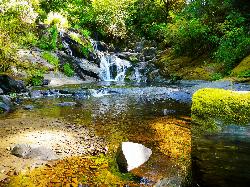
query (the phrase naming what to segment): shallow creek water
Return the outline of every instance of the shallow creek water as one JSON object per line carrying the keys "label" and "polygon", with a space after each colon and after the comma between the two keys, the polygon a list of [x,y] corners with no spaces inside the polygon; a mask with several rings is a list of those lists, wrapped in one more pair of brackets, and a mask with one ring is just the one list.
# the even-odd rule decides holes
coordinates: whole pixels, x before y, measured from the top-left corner
{"label": "shallow creek water", "polygon": [[[25,177],[31,176],[39,180],[48,179],[44,183],[33,180],[29,183],[32,186],[62,186],[66,185],[77,186],[154,186],[246,186],[250,181],[249,164],[250,166],[250,143],[249,139],[250,133],[250,127],[231,127],[218,134],[208,135],[196,134],[192,136],[191,129],[191,104],[174,98],[161,92],[162,88],[158,87],[158,93],[151,94],[139,91],[132,94],[93,94],[89,97],[85,98],[59,97],[51,97],[39,99],[23,99],[15,111],[5,116],[0,118],[1,141],[7,142],[0,147],[3,152],[8,143],[14,143],[6,139],[6,137],[10,138],[21,131],[23,132],[36,133],[38,128],[43,131],[46,137],[47,130],[55,129],[59,138],[65,137],[65,142],[69,141],[73,144],[82,143],[95,136],[100,138],[100,146],[105,146],[105,153],[110,158],[106,166],[104,161],[87,159],[86,154],[81,155],[78,151],[67,155],[59,164],[55,162],[51,165],[46,165],[45,170],[52,167],[63,167],[63,173],[69,170],[70,180],[68,176],[56,178],[52,171],[48,176],[46,172],[32,175],[32,172]],[[142,144],[151,149],[153,153],[149,160],[140,167],[131,171],[134,177],[130,178],[122,178],[123,175],[111,169],[112,160],[119,146],[124,141],[129,141]],[[65,131],[64,127],[59,130],[50,124],[65,125],[65,128],[73,124],[75,128],[80,128],[89,129],[93,134],[86,138],[81,142],[76,142],[68,137],[72,130]],[[23,174],[14,174],[18,177],[12,177],[5,185],[16,186],[11,181],[24,180]],[[77,104],[71,106],[61,106],[57,104],[64,102],[73,102]],[[33,110],[24,110],[23,107],[29,105],[33,105]],[[22,123],[30,123],[33,128],[22,127]],[[78,168],[74,174],[70,173],[73,169],[70,165],[74,165]],[[10,125],[12,130],[7,131],[2,127]],[[54,136],[48,141],[56,141],[56,136]],[[21,142],[24,133],[19,136]],[[78,149],[79,148],[72,145],[72,149]],[[125,90],[130,90],[130,87],[124,87]],[[7,164],[0,162],[2,167]],[[100,171],[95,167],[104,168]],[[5,156],[11,153],[5,151]],[[81,170],[80,164],[85,165]],[[76,161],[73,159],[79,159],[82,161]],[[98,150],[95,154],[99,155]],[[76,131],[78,134],[82,131]]]}

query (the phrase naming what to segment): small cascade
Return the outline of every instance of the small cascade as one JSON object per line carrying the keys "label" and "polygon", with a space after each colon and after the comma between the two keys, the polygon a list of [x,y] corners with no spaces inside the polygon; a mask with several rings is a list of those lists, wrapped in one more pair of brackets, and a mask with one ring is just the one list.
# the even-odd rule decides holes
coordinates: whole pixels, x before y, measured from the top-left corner
{"label": "small cascade", "polygon": [[126,76],[126,72],[129,67],[131,67],[131,65],[129,61],[124,59],[119,58],[116,54],[112,53],[112,54],[108,52],[108,48],[106,44],[102,42],[91,39],[89,40],[91,43],[94,50],[90,52],[93,54],[91,55],[97,57],[92,60],[79,57],[76,56],[75,48],[72,47],[72,45],[75,45],[71,38],[66,34],[64,33],[60,33],[60,34],[62,38],[62,42],[64,49],[66,53],[70,57],[77,68],[81,78],[86,79],[83,75],[84,74],[91,77],[102,80],[103,81],[114,81],[123,82]]}
{"label": "small cascade", "polygon": [[116,55],[104,54],[100,54],[102,55],[100,59],[100,71],[99,75],[101,80],[106,81],[120,81],[118,82],[124,81],[126,74],[126,72],[127,68],[131,66],[131,65],[129,61],[118,58]]}
{"label": "small cascade", "polygon": [[99,44],[97,41],[91,40],[92,45],[94,49],[100,60],[100,67],[99,76],[101,80],[106,81],[116,81],[120,82],[124,81],[126,75],[126,71],[128,67],[131,67],[131,65],[129,61],[121,59],[117,56],[113,54],[109,54],[109,53],[104,51],[100,51],[99,48],[103,48],[98,46]]}
{"label": "small cascade", "polygon": [[137,82],[141,82],[142,76],[140,72],[139,73],[139,68],[135,68],[134,73],[132,79],[133,77],[133,81],[134,80]]}

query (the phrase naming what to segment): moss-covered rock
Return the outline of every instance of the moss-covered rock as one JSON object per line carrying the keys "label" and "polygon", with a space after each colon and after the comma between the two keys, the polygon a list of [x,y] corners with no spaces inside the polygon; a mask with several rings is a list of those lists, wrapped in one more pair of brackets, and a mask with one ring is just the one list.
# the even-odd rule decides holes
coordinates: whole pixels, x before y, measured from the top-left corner
{"label": "moss-covered rock", "polygon": [[239,76],[240,75],[244,72],[246,71],[250,71],[250,55],[248,56],[241,61],[239,65],[234,68],[231,75],[235,76]]}
{"label": "moss-covered rock", "polygon": [[158,61],[155,62],[156,66],[159,68],[162,75],[167,78],[178,77],[181,79],[192,80],[213,80],[212,76],[214,73],[221,72],[222,66],[221,68],[222,65],[218,63],[214,63],[210,58],[209,56],[205,55],[194,58],[189,57],[185,56],[176,57],[171,50],[166,50],[166,51],[162,53],[159,57]]}
{"label": "moss-covered rock", "polygon": [[238,66],[237,66],[233,69],[231,74],[230,77],[231,78],[236,81],[241,82],[250,82],[250,55],[248,56],[241,61]]}
{"label": "moss-covered rock", "polygon": [[216,129],[218,124],[225,124],[223,125],[231,124],[242,125],[250,123],[250,92],[239,92],[221,89],[209,88],[205,88],[199,90],[195,92],[192,98],[192,119],[194,122],[204,126],[205,128],[210,129]]}

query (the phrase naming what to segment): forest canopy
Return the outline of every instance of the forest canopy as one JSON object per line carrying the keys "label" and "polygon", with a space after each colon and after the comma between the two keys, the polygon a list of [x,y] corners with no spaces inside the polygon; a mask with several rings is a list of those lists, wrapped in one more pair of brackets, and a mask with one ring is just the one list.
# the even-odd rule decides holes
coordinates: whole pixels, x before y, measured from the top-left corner
{"label": "forest canopy", "polygon": [[[85,36],[90,36],[96,39],[106,41],[122,41],[134,38],[138,40],[142,38],[156,41],[161,49],[170,48],[176,56],[188,56],[195,57],[206,54],[215,61],[225,65],[225,74],[229,74],[232,69],[245,57],[249,55],[250,49],[250,1],[246,0],[142,0],[35,0],[0,0],[0,72],[7,71],[11,63],[16,63],[15,54],[16,49],[21,48],[28,48],[36,46],[45,46],[45,42],[53,44],[53,36],[59,33],[54,30],[67,29],[76,29]],[[40,35],[39,28],[39,24],[47,24],[50,30],[51,37],[45,41]],[[58,46],[47,46],[46,50],[55,50]]]}

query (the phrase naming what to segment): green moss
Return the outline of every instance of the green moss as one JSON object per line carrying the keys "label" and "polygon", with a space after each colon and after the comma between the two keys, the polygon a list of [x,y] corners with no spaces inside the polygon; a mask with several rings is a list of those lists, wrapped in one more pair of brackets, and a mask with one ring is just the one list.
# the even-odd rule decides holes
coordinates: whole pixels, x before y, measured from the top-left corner
{"label": "green moss", "polygon": [[242,125],[250,123],[250,92],[245,93],[226,90],[222,89],[209,88],[205,88],[201,89],[194,93],[192,100],[192,120],[196,123],[200,124],[209,129],[215,129],[220,122],[225,125],[230,124]]}
{"label": "green moss", "polygon": [[246,77],[247,74],[249,77],[250,67],[250,55],[248,56],[242,60],[238,66],[234,68],[231,74],[232,76],[241,77]]}
{"label": "green moss", "polygon": [[66,76],[71,77],[73,76],[75,72],[74,71],[74,70],[70,64],[69,63],[65,63],[63,66],[63,71]]}
{"label": "green moss", "polygon": [[160,58],[156,63],[156,64],[161,71],[161,73],[164,77],[172,79],[172,77],[178,77],[182,79],[191,80],[212,80],[217,79],[215,80],[222,78],[222,76],[214,76],[220,74],[220,72],[223,72],[223,68],[221,64],[217,63],[215,63],[211,60],[209,56],[205,55],[200,56],[195,58],[192,58],[185,56],[176,57],[171,50],[167,50],[163,54],[162,53]]}

